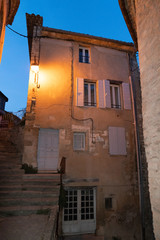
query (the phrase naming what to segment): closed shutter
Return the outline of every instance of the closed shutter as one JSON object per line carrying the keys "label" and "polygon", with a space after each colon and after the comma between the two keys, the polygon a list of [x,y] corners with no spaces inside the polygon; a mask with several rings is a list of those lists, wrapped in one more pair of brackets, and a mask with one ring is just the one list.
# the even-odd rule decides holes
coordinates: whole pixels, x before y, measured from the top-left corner
{"label": "closed shutter", "polygon": [[106,106],[107,108],[111,108],[111,104],[110,89],[110,81],[109,80],[105,80],[105,100]]}
{"label": "closed shutter", "polygon": [[84,79],[82,78],[77,78],[77,106],[84,106]]}
{"label": "closed shutter", "polygon": [[111,108],[110,90],[110,81],[106,80],[99,80],[98,83],[99,100],[99,108]]}
{"label": "closed shutter", "polygon": [[125,131],[125,128],[119,127],[109,127],[109,153],[112,155],[125,155],[127,154],[126,149]]}
{"label": "closed shutter", "polygon": [[130,111],[131,107],[131,103],[130,92],[129,84],[127,83],[122,83],[123,95],[124,109],[129,109]]}
{"label": "closed shutter", "polygon": [[105,108],[104,95],[104,80],[99,80],[98,82],[98,86],[99,100],[99,108]]}

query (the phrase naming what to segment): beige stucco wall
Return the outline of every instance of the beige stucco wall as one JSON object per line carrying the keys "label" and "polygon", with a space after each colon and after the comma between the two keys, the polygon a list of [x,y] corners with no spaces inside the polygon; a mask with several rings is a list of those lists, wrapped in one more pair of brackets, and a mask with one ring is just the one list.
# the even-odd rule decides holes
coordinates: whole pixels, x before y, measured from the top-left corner
{"label": "beige stucco wall", "polygon": [[149,186],[151,201],[153,216],[154,231],[156,239],[160,239],[160,173],[160,123],[160,100],[159,96],[160,88],[160,13],[160,0],[149,0],[145,1],[136,0],[136,14],[137,28],[138,44],[140,67],[141,78],[142,92],[142,102],[144,134],[145,146],[146,153],[148,165],[149,177]]}
{"label": "beige stucco wall", "polygon": [[[133,115],[131,110],[124,110],[122,104],[122,109],[101,109],[97,107],[76,107],[76,81],[77,77],[95,81],[98,86],[97,81],[105,79],[129,82],[129,67],[128,54],[124,52],[112,49],[90,45],[84,45],[90,49],[91,57],[91,64],[79,63],[79,43],[53,39],[40,39],[40,61],[39,65],[40,69],[39,76],[40,89],[36,89],[33,82],[34,81],[32,71],[30,74],[27,114],[24,142],[25,142],[23,161],[37,167],[37,152],[38,134],[39,128],[46,128],[59,129],[59,164],[62,157],[66,157],[66,173],[64,176],[64,186],[96,186],[97,190],[97,234],[102,234],[107,239],[112,239],[113,235],[125,239],[134,239],[134,235],[140,240],[140,232],[138,202],[138,190],[136,166],[136,158]],[[110,156],[108,142],[108,126],[124,127],[126,132],[126,136],[127,156]],[[73,151],[73,131],[86,132],[86,151]],[[109,211],[105,210],[105,197],[113,196],[113,210]],[[78,119],[93,118],[93,137],[92,134],[92,126],[90,120],[84,121],[77,121],[71,118],[71,109],[73,117]],[[36,106],[30,113],[30,106],[32,97],[36,98]],[[98,102],[98,87],[97,89],[97,104]],[[71,104],[73,96],[73,105]]]}

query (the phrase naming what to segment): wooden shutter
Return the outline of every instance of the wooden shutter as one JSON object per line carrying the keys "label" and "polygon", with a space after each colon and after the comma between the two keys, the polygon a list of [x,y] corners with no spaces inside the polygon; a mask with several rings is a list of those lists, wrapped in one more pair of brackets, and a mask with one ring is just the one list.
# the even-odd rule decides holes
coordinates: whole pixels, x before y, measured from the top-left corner
{"label": "wooden shutter", "polygon": [[109,127],[109,153],[112,155],[125,155],[127,154],[126,149],[125,131],[125,128],[117,127]]}
{"label": "wooden shutter", "polygon": [[98,82],[98,86],[99,100],[99,108],[105,108],[104,95],[104,80],[99,80]]}
{"label": "wooden shutter", "polygon": [[110,89],[110,81],[109,80],[105,80],[105,104],[107,108],[111,108],[111,104]]}
{"label": "wooden shutter", "polygon": [[77,78],[77,106],[84,106],[84,79],[82,78]]}
{"label": "wooden shutter", "polygon": [[106,80],[99,80],[98,83],[99,100],[99,107],[102,108],[111,108],[110,90],[110,81]]}
{"label": "wooden shutter", "polygon": [[130,92],[129,84],[127,83],[122,83],[123,95],[124,109],[129,109],[130,111],[131,107],[131,103]]}

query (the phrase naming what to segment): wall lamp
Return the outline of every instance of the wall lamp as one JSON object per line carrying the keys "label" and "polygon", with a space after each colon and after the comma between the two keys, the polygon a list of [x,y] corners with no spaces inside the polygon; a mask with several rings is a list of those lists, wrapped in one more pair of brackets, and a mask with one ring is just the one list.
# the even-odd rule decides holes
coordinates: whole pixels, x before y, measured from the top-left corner
{"label": "wall lamp", "polygon": [[40,84],[38,83],[39,77],[39,65],[35,63],[34,62],[31,66],[31,70],[33,71],[35,75],[34,79],[34,83],[38,89],[39,87],[40,89]]}

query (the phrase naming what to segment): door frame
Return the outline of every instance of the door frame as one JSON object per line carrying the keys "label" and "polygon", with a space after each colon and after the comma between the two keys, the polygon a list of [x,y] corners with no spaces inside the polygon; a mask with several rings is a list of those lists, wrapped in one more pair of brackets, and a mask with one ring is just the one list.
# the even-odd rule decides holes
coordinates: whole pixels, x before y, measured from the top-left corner
{"label": "door frame", "polygon": [[[65,207],[63,208],[62,215],[62,231],[64,236],[67,235],[88,234],[86,233],[95,233],[96,229],[96,187],[91,186],[88,186],[84,187],[68,187],[64,189],[67,191],[72,190],[72,191],[76,190],[77,192],[77,220],[71,221],[64,221],[64,213]],[[94,219],[83,220],[79,219],[81,218],[81,196],[82,190],[93,190],[93,201],[94,215]],[[76,230],[70,231],[65,231],[65,228],[68,229],[74,228],[74,226],[77,227],[77,232]],[[88,224],[92,225],[92,226],[89,230]],[[93,229],[90,229],[92,228],[93,226]]]}

